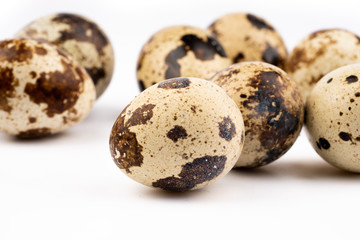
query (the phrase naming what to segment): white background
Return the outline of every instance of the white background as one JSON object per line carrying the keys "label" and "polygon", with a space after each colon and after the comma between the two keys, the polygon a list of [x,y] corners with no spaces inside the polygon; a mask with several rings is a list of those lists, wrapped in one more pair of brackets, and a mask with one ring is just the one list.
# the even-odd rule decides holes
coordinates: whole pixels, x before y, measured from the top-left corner
{"label": "white background", "polygon": [[0,239],[72,240],[115,239],[359,239],[360,187],[360,176],[343,172],[328,165],[313,151],[303,131],[293,148],[283,157],[271,165],[252,171],[233,171],[222,179],[203,190],[181,194],[172,194],[148,188],[133,181],[123,174],[112,161],[109,150],[108,141],[112,125],[124,106],[138,94],[135,72],[136,59],[143,43],[156,31],[166,26],[177,24],[186,24],[205,28],[217,18],[227,13],[238,11],[248,11],[266,18],[283,36],[289,51],[308,33],[325,28],[345,28],[360,35],[360,4],[355,1],[318,1],[312,0],[290,1],[273,1],[235,0],[207,1],[185,0],[179,1],[153,0],[111,1],[107,0],[87,1],[66,0],[56,1],[9,0],[0,2],[0,39],[9,38],[27,23],[43,15],[60,12],[72,12],[87,16],[102,26],[112,41],[116,55],[116,63],[114,77],[108,89],[96,103],[89,117],[83,122],[62,134],[34,141],[21,141],[0,133]]}

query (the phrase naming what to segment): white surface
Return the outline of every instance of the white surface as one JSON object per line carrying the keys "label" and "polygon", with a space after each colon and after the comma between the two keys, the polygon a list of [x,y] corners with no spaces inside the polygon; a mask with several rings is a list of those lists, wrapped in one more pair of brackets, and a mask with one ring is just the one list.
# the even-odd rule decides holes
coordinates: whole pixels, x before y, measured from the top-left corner
{"label": "white surface", "polygon": [[158,0],[154,1],[64,1],[27,1],[14,0],[1,2],[0,27],[0,38],[9,38],[20,28],[36,18],[53,12],[73,12],[82,14],[92,19],[105,29],[113,43],[116,54],[116,70],[110,87],[96,104],[89,117],[85,121],[62,134],[36,141],[22,141],[0,134],[0,239],[48,239],[75,240],[110,239],[357,239],[360,208],[359,175],[345,173],[330,166],[318,157],[302,133],[295,145],[286,155],[274,163],[255,171],[234,171],[204,190],[182,194],[170,194],[144,187],[125,176],[114,164],[109,154],[108,139],[112,124],[125,105],[138,94],[135,72],[136,59],[143,43],[155,32],[163,27],[175,24],[186,24],[205,27],[221,15],[236,11],[248,11],[264,17],[279,30],[287,45],[289,50],[308,33],[323,28],[342,27],[360,34],[359,15],[359,4],[355,1],[254,1],[224,0],[216,2],[191,0],[175,1]]}

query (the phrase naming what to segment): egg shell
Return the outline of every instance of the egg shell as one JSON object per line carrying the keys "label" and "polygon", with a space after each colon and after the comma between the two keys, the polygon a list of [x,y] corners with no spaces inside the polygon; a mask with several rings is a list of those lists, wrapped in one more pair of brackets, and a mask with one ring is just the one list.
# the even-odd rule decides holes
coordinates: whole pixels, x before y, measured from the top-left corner
{"label": "egg shell", "polygon": [[226,67],[231,65],[231,61],[227,57],[221,45],[212,37],[208,31],[189,26],[173,26],[161,30],[153,35],[143,47],[139,56],[137,66],[137,77],[139,85],[141,91],[163,80],[178,77],[191,77],[202,78],[207,80],[217,72]]}
{"label": "egg shell", "polygon": [[310,94],[306,103],[306,114],[305,123],[307,134],[312,145],[318,154],[329,163],[341,169],[353,172],[360,172],[360,123],[359,119],[360,111],[360,64],[351,64],[334,70],[323,77],[315,86]]}
{"label": "egg shell", "polygon": [[231,98],[235,101],[243,116],[245,127],[245,141],[242,153],[235,167],[243,167],[250,168],[259,167],[272,162],[282,156],[293,144],[299,135],[303,122],[304,108],[300,94],[294,82],[290,80],[287,74],[279,68],[270,64],[259,62],[246,62],[235,64],[221,71],[210,80],[224,89]]}
{"label": "egg shell", "polygon": [[46,135],[62,131],[70,127],[79,122],[87,116],[91,109],[95,98],[95,88],[91,79],[83,68],[78,65],[75,61],[53,45],[28,39],[13,39],[0,42],[0,131],[24,138],[40,137]]}
{"label": "egg shell", "polygon": [[53,14],[37,19],[19,31],[15,36],[19,38],[31,38],[44,40],[56,45],[77,61],[82,66],[83,66],[91,77],[96,87],[97,99],[101,96],[106,89],[110,82],[112,77],[114,66],[114,54],[112,46],[104,31],[95,23],[89,19],[79,15],[66,13],[61,13],[59,14]]}
{"label": "egg shell", "polygon": [[346,65],[360,62],[360,38],[356,35],[348,31],[340,29],[328,29],[315,32],[309,35],[305,38],[293,49],[288,58],[285,70],[290,76],[296,82],[305,101],[310,92],[315,85],[324,75],[337,68]]}
{"label": "egg shell", "polygon": [[284,67],[287,56],[287,51],[284,42],[278,32],[274,28],[273,26],[263,19],[250,13],[233,13],[221,17],[211,24],[209,29],[212,33],[222,45],[229,58],[235,63],[246,61],[264,61],[282,68]]}
{"label": "egg shell", "polygon": [[149,88],[136,97],[122,112],[117,119],[111,131],[110,142],[111,155],[119,168],[131,178],[138,182],[148,186],[170,191],[187,191],[201,188],[219,179],[231,170],[240,155],[244,139],[244,128],[242,116],[234,101],[218,86],[208,81],[194,78],[176,78],[164,81]]}

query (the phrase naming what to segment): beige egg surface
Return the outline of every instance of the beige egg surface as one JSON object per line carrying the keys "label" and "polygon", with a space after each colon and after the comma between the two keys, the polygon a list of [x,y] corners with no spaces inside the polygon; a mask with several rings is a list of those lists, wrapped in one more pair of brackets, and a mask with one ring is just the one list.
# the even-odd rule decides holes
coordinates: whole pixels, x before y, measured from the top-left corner
{"label": "beige egg surface", "polygon": [[305,123],[307,134],[312,145],[318,154],[326,161],[334,166],[347,171],[360,173],[360,123],[359,119],[360,111],[360,64],[351,64],[334,70],[323,77],[315,86],[310,94],[306,103],[306,112]]}
{"label": "beige egg surface", "polygon": [[93,21],[85,17],[75,14],[61,13],[59,14],[53,14],[36,19],[18,32],[15,36],[18,38],[31,38],[44,40],[56,45],[77,61],[82,66],[83,66],[91,77],[96,87],[97,99],[101,96],[108,86],[111,80],[114,68],[114,52],[110,41],[103,30]]}
{"label": "beige egg surface", "polygon": [[84,69],[62,51],[53,45],[29,39],[12,39],[0,41],[0,131],[5,133],[23,138],[31,138],[40,137],[59,132],[69,128],[75,124],[81,121],[87,116],[91,109],[96,96],[95,87],[90,77]]}
{"label": "beige egg surface", "polygon": [[290,149],[296,140],[301,130],[303,123],[304,108],[300,94],[295,84],[284,71],[273,65],[262,62],[246,62],[235,64],[221,71],[210,80],[224,89],[231,98],[235,101],[243,116],[245,127],[245,141],[242,153],[235,167],[254,168],[263,166],[272,162],[279,158]]}
{"label": "beige egg surface", "polygon": [[218,86],[206,80],[194,78],[174,78],[159,83],[147,89],[138,95],[122,112],[117,119],[112,129],[110,139],[110,148],[112,157],[119,168],[128,176],[138,182],[148,186],[170,191],[185,191],[199,189],[219,179],[232,169],[240,155],[244,140],[244,128],[242,116],[234,101]]}
{"label": "beige egg surface", "polygon": [[328,29],[315,32],[307,36],[298,44],[294,48],[290,54],[286,64],[286,71],[297,84],[305,100],[317,82],[325,75],[336,68],[346,65],[360,62],[360,38],[353,33],[342,29]]}
{"label": "beige egg surface", "polygon": [[283,40],[280,35],[273,26],[261,17],[248,13],[232,13],[221,17],[216,20],[210,25],[209,29],[224,48],[229,58],[235,63],[246,61],[263,61],[277,66],[284,69],[285,62],[287,57],[287,50]]}
{"label": "beige egg surface", "polygon": [[198,28],[190,26],[172,26],[163,29],[154,34],[143,47],[140,53],[137,64],[137,80],[141,91],[163,80],[178,77],[192,77],[205,79],[207,80],[217,72],[226,67],[231,65],[231,60],[227,58],[225,51],[215,38],[212,37],[208,31]]}

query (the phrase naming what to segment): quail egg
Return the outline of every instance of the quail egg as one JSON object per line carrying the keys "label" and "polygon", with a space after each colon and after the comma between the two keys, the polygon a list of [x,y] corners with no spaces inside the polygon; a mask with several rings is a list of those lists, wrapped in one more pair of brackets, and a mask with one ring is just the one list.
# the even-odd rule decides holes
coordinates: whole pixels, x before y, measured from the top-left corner
{"label": "quail egg", "polygon": [[360,173],[360,123],[359,119],[360,111],[360,64],[351,64],[334,70],[323,77],[314,87],[310,94],[306,103],[306,111],[305,124],[308,136],[313,147],[320,156],[329,163],[343,170]]}
{"label": "quail egg", "polygon": [[153,35],[143,47],[139,56],[137,66],[137,77],[139,85],[141,91],[163,80],[178,77],[193,77],[202,78],[207,80],[218,71],[230,65],[231,61],[226,56],[225,52],[220,44],[207,31],[197,28],[189,26],[173,26],[161,30]]}
{"label": "quail egg", "polygon": [[217,73],[210,81],[217,84],[225,90],[230,97],[232,97],[241,111],[244,120],[245,128],[245,141],[242,153],[235,166],[240,167],[253,168],[262,166],[272,162],[284,154],[293,144],[299,135],[303,122],[303,116],[304,108],[301,97],[294,82],[290,80],[287,74],[279,68],[270,64],[261,62],[246,62],[235,64]]}
{"label": "quail egg", "polygon": [[97,98],[99,98],[105,90],[109,84],[113,73],[114,65],[114,53],[110,41],[102,29],[94,22],[82,16],[66,13],[60,14],[53,14],[38,19],[26,26],[16,34],[16,37],[23,38],[31,38],[44,40],[56,45],[66,52],[70,56],[74,58],[82,66],[83,66],[91,77],[96,87]]}
{"label": "quail egg", "polygon": [[265,20],[259,17],[249,13],[234,13],[223,16],[210,25],[209,29],[212,33],[222,45],[231,60],[235,63],[246,61],[264,61],[282,68],[284,67],[285,62],[287,55],[286,47],[279,33]]}
{"label": "quail egg", "polygon": [[87,116],[91,109],[96,95],[94,84],[84,69],[59,49],[52,45],[34,40],[28,39],[12,39],[0,41],[0,131],[24,138],[30,138],[39,137],[62,131],[70,127],[79,122]]}
{"label": "quail egg", "polygon": [[315,32],[303,39],[291,52],[287,61],[286,67],[286,71],[290,76],[297,83],[304,100],[305,100],[313,87],[324,75],[339,67],[350,64],[360,62],[360,38],[356,35],[348,31],[340,29],[330,29]]}
{"label": "quail egg", "polygon": [[231,170],[240,155],[244,139],[244,128],[242,116],[234,101],[218,86],[206,80],[194,78],[174,78],[159,83],[145,90],[130,103],[122,112],[117,119],[112,129],[110,139],[110,148],[112,157],[119,168],[133,180],[148,186],[170,191],[187,191],[201,188],[217,180]]}

